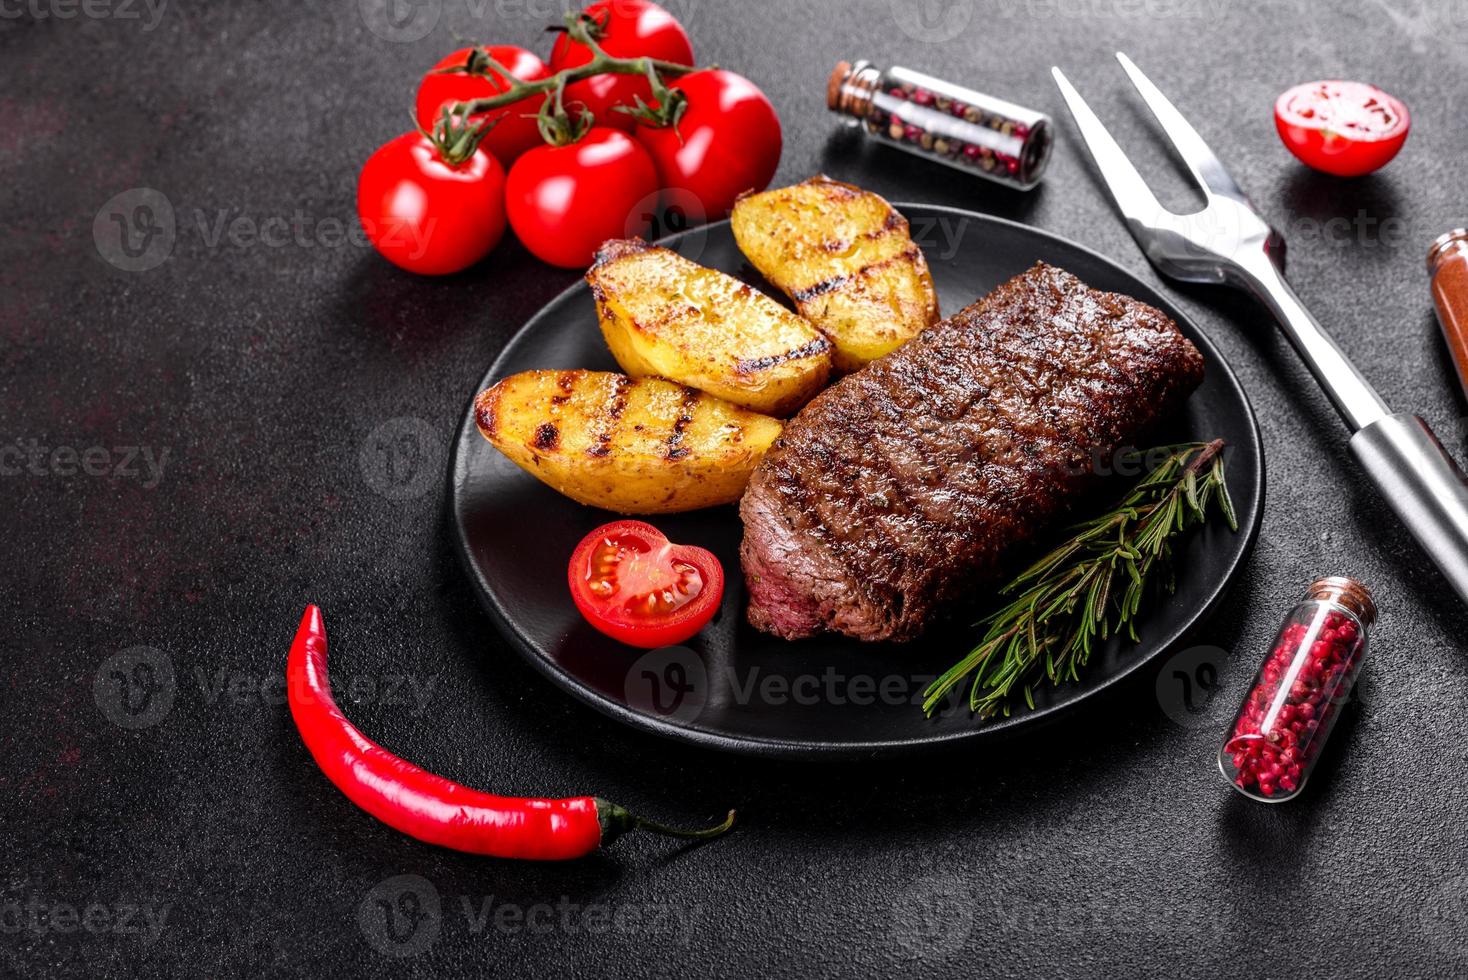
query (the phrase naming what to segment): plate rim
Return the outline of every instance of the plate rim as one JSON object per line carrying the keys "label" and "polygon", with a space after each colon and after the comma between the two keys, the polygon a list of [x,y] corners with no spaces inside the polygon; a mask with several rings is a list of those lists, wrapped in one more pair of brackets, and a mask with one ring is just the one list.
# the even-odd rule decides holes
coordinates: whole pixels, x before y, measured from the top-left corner
{"label": "plate rim", "polygon": [[[1212,618],[1254,550],[1263,521],[1266,469],[1263,439],[1253,404],[1234,370],[1213,339],[1176,302],[1112,258],[1059,234],[1014,220],[952,206],[917,202],[894,202],[892,207],[907,218],[909,210],[941,213],[1007,227],[1072,248],[1142,284],[1180,314],[1182,322],[1209,347],[1245,412],[1246,428],[1253,445],[1255,491],[1250,508],[1254,520],[1243,531],[1247,537],[1202,604],[1148,656],[1133,659],[1115,673],[1092,683],[1078,697],[1059,705],[1027,711],[1003,722],[974,722],[974,727],[914,739],[851,741],[792,740],[755,735],[734,736],[643,714],[591,689],[540,651],[519,632],[473,560],[460,505],[467,474],[461,474],[466,436],[478,434],[474,418],[474,397],[499,371],[509,353],[546,310],[589,286],[581,277],[536,309],[505,343],[479,381],[456,428],[449,461],[447,486],[454,546],[483,607],[516,652],[554,686],[602,714],[637,730],[680,742],[745,756],[828,761],[895,757],[934,753],[977,742],[1000,742],[1052,724],[1095,703],[1096,697],[1134,679],[1135,675],[1173,651],[1182,640]],[[705,234],[731,221],[727,218],[656,239],[652,244],[671,247],[688,236]]]}

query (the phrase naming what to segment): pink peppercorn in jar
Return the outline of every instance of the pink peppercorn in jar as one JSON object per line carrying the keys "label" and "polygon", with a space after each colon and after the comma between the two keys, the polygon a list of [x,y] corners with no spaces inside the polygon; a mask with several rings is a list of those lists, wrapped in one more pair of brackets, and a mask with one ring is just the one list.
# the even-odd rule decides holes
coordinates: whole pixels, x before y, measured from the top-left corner
{"label": "pink peppercorn in jar", "polygon": [[1325,577],[1312,582],[1303,601],[1290,611],[1274,642],[1272,651],[1254,678],[1218,759],[1219,770],[1239,791],[1253,799],[1277,803],[1292,798],[1302,790],[1354,684],[1367,644],[1367,632],[1376,619],[1376,606],[1367,588],[1347,577]]}
{"label": "pink peppercorn in jar", "polygon": [[1049,159],[1052,142],[1052,124],[1049,116],[904,67],[881,69],[864,60],[853,64],[843,61],[836,66],[827,83],[827,107],[843,116],[848,125],[861,127],[869,137],[936,161],[1025,191],[1039,183]]}

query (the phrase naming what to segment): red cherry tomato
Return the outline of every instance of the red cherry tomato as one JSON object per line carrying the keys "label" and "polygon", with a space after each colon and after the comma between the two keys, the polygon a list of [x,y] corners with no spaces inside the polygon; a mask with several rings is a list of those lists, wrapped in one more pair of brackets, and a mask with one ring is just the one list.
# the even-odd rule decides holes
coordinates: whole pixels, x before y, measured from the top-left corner
{"label": "red cherry tomato", "polygon": [[657,528],[638,520],[621,520],[600,527],[583,539],[571,556],[568,571],[569,588],[577,608],[592,626],[622,643],[649,649],[684,642],[702,629],[720,608],[724,583],[723,569],[715,556],[704,548],[672,544]]}
{"label": "red cherry tomato", "polygon": [[772,104],[752,82],[731,71],[711,68],[684,76],[668,87],[683,92],[688,102],[678,125],[658,128],[640,123],[634,136],[650,151],[663,189],[683,190],[700,200],[707,221],[724,218],[741,192],[764,190],[775,173],[781,153],[782,137],[780,122]]}
{"label": "red cherry tomato", "polygon": [[[465,64],[474,48],[464,48],[442,59],[421,81],[416,100],[416,118],[419,126],[431,133],[445,105],[496,95],[509,87],[500,75],[485,76],[450,73],[442,74],[437,70]],[[533,96],[473,118],[499,120],[481,143],[507,168],[521,153],[542,143],[534,117],[543,101],[544,96]],[[551,71],[534,53],[511,44],[487,47],[488,52],[518,80],[530,81],[547,78]]]}
{"label": "red cherry tomato", "polygon": [[444,161],[432,141],[417,132],[408,132],[382,146],[366,161],[359,178],[357,204],[359,218],[370,241],[382,255],[406,270],[436,276],[459,271],[482,259],[502,238],[506,221],[504,200],[505,174],[498,161],[481,147],[464,163],[454,167]]}
{"label": "red cherry tomato", "polygon": [[[694,64],[691,42],[684,28],[667,10],[648,0],[599,0],[583,10],[603,26],[597,42],[609,55],[626,58],[647,56],[661,60],[690,66]],[[600,125],[612,126],[630,132],[636,121],[626,113],[611,111],[614,105],[635,106],[638,95],[645,101],[652,101],[649,82],[642,75],[602,74],[567,86],[564,98],[568,107],[574,102],[583,103]],[[593,55],[586,45],[573,42],[563,33],[557,38],[551,53],[550,66],[553,71],[586,64]]]}
{"label": "red cherry tomato", "polygon": [[1281,94],[1275,103],[1275,122],[1283,142],[1298,159],[1314,169],[1340,176],[1358,176],[1374,172],[1392,159],[1403,146],[1410,129],[1410,113],[1403,102],[1370,84],[1346,81],[1319,81],[1296,86]]}
{"label": "red cherry tomato", "polygon": [[607,239],[625,237],[642,229],[631,224],[658,190],[656,170],[645,148],[621,131],[599,126],[591,128],[579,141],[562,146],[543,145],[524,154],[511,168],[506,185],[506,203],[510,225],[525,246],[543,261],[570,269],[588,266],[596,249]]}

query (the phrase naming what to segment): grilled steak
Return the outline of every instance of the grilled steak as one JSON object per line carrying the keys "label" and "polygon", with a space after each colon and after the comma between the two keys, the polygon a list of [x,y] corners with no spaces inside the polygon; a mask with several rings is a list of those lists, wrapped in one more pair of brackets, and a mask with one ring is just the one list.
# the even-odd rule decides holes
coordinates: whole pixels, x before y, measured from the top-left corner
{"label": "grilled steak", "polygon": [[820,394],[794,418],[755,471],[739,508],[746,528],[740,554],[750,597],[748,620],[759,629],[793,639],[831,630],[864,640],[907,640],[919,634],[936,614],[998,582],[1008,554],[1062,514],[1094,479],[1094,467],[1177,408],[1203,378],[1203,357],[1165,314],[1128,296],[1095,291],[1062,269],[1040,264]]}

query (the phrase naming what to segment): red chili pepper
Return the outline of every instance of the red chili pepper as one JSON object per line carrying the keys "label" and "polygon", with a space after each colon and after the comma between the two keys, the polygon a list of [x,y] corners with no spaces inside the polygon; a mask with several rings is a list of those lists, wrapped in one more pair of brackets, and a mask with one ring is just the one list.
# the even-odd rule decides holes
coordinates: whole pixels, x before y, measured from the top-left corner
{"label": "red chili pepper", "polygon": [[345,716],[333,699],[327,671],[327,639],[320,609],[308,605],[292,645],[287,666],[288,702],[302,739],[326,777],[357,805],[391,827],[428,843],[476,854],[535,860],[562,860],[583,856],[627,831],[642,829],[683,838],[712,838],[730,829],[734,811],[719,825],[701,830],[680,830],[647,821],[604,799],[589,796],[563,799],[513,798],[481,792],[428,772],[391,753],[365,737]]}

